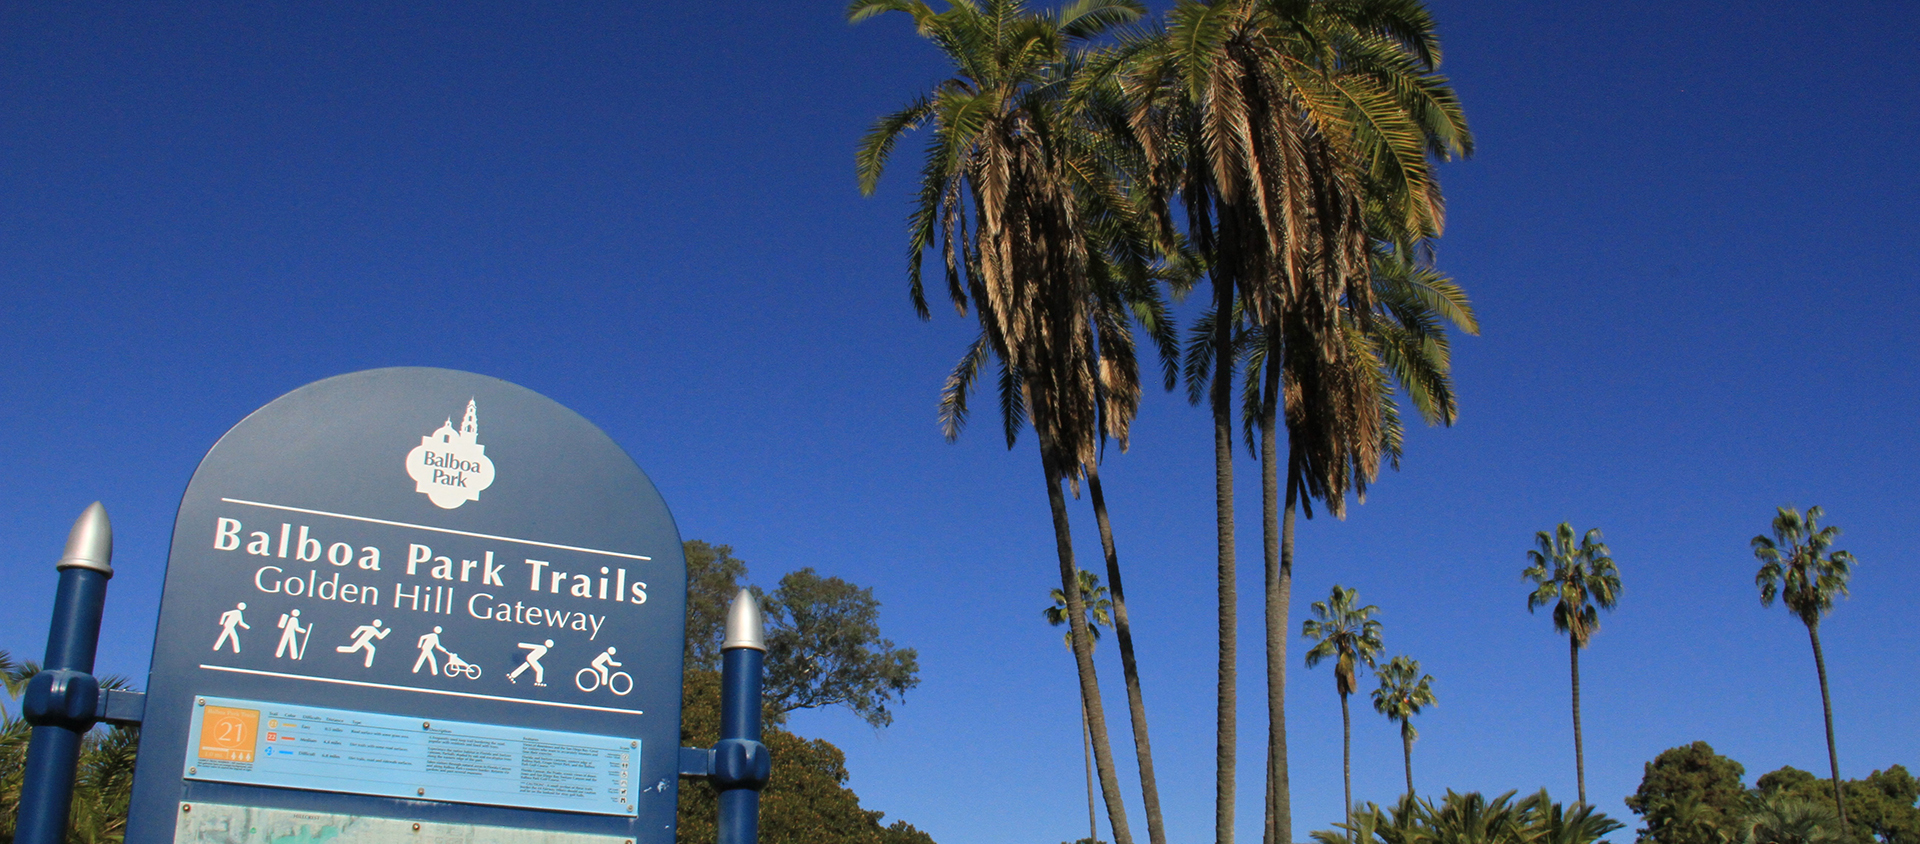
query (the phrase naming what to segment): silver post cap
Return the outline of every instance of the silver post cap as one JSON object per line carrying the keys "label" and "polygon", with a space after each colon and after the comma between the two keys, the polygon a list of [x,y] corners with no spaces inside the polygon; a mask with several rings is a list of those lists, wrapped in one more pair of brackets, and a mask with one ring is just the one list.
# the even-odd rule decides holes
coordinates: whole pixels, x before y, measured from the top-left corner
{"label": "silver post cap", "polygon": [[721,649],[749,648],[766,652],[761,613],[756,601],[750,591],[742,588],[730,606],[726,622],[724,638]]}
{"label": "silver post cap", "polygon": [[83,512],[73,525],[62,556],[55,568],[62,569],[75,567],[91,569],[110,577],[114,574],[110,563],[112,554],[112,528],[105,509],[97,500]]}

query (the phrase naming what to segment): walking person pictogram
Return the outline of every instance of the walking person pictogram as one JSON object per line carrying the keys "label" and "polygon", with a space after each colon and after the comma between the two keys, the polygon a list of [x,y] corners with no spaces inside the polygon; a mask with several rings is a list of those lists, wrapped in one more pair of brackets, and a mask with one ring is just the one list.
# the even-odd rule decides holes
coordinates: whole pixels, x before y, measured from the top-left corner
{"label": "walking person pictogram", "polygon": [[239,654],[240,650],[240,642],[236,627],[240,629],[251,629],[244,621],[243,612],[246,608],[245,602],[239,602],[234,609],[224,612],[217,623],[223,630],[214,644],[212,650],[219,651],[223,645],[231,641],[233,653]]}
{"label": "walking person pictogram", "polygon": [[365,651],[364,666],[370,668],[375,656],[374,640],[383,639],[393,631],[389,629],[381,629],[382,621],[376,618],[370,625],[362,625],[354,629],[350,635],[353,640],[350,645],[336,647],[336,652],[349,654],[361,650]]}
{"label": "walking person pictogram", "polygon": [[534,686],[539,687],[545,686],[544,679],[544,668],[539,661],[554,644],[553,640],[547,639],[544,644],[518,643],[519,647],[529,651],[522,663],[506,676],[510,682],[517,684],[517,677],[531,667],[534,672]]}
{"label": "walking person pictogram", "polygon": [[303,627],[300,623],[300,609],[292,609],[290,613],[282,614],[277,625],[283,631],[276,647],[275,657],[289,656],[296,661],[303,658],[307,640],[313,628],[312,623]]}
{"label": "walking person pictogram", "polygon": [[430,672],[436,676],[440,675],[438,659],[433,655],[435,650],[446,652],[439,639],[439,635],[444,629],[440,626],[435,626],[431,633],[422,635],[416,643],[420,650],[420,654],[412,668],[412,673],[417,673],[422,664],[428,665]]}

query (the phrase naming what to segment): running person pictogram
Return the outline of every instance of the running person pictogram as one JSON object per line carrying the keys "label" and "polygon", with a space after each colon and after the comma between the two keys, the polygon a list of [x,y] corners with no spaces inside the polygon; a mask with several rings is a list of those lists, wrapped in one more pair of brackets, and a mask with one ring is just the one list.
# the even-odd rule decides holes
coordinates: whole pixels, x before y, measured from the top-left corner
{"label": "running person pictogram", "polygon": [[522,663],[506,676],[511,683],[517,683],[517,677],[530,668],[534,671],[534,686],[539,687],[544,687],[544,668],[539,661],[554,644],[553,640],[547,639],[544,644],[518,643],[519,647],[529,651]]}
{"label": "running person pictogram", "polygon": [[374,640],[383,639],[393,631],[389,629],[381,629],[382,621],[376,618],[370,625],[362,625],[354,629],[350,635],[353,640],[350,645],[336,647],[336,652],[349,654],[361,650],[365,651],[364,666],[370,668],[375,655]]}
{"label": "running person pictogram", "polygon": [[244,621],[243,612],[246,608],[245,602],[239,602],[234,609],[224,612],[220,617],[218,623],[222,630],[211,650],[220,651],[223,645],[231,641],[233,653],[239,654],[240,650],[240,642],[236,627],[240,629],[251,629]]}

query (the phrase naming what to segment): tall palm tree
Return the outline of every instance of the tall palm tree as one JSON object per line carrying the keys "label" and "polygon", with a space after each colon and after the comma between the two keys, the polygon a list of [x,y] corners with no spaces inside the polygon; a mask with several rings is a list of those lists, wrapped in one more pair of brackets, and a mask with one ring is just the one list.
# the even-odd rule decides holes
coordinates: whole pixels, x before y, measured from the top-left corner
{"label": "tall palm tree", "polygon": [[[1088,314],[1093,342],[1085,345],[1094,357],[1088,364],[1095,373],[1095,415],[1099,445],[1095,459],[1082,465],[1111,587],[1113,628],[1118,642],[1150,843],[1166,844],[1144,701],[1114,534],[1099,469],[1109,438],[1126,451],[1132,422],[1138,414],[1142,383],[1130,325],[1137,321],[1159,353],[1167,390],[1175,385],[1178,351],[1177,333],[1157,285],[1162,278],[1176,284],[1179,271],[1162,258],[1178,249],[1157,239],[1136,205],[1119,196],[1120,186],[1111,183],[1101,188],[1114,198],[1088,205],[1095,242],[1089,249]],[[1089,145],[1129,183],[1137,182],[1145,162],[1123,132],[1113,130],[1125,124],[1123,100],[1114,75],[1129,52],[1125,47],[1096,54],[1091,66],[1075,74],[1075,100],[1090,118]]]}
{"label": "tall palm tree", "polygon": [[1358,606],[1357,590],[1342,587],[1335,584],[1328,600],[1313,603],[1309,609],[1313,617],[1303,622],[1302,637],[1316,642],[1306,653],[1305,663],[1310,668],[1329,658],[1335,659],[1336,690],[1340,698],[1343,723],[1343,775],[1346,822],[1352,823],[1351,764],[1351,727],[1348,697],[1356,691],[1359,665],[1373,667],[1382,647],[1380,622],[1371,617],[1379,609],[1373,605]]}
{"label": "tall palm tree", "polygon": [[[1103,215],[1125,216],[1126,210],[1102,207],[1118,196],[1102,181],[1104,169],[1082,137],[1071,97],[1070,44],[1139,17],[1145,9],[1137,0],[1080,0],[1055,14],[1031,14],[1019,0],[956,0],[938,14],[920,0],[854,0],[847,15],[856,22],[893,10],[911,16],[918,32],[944,52],[957,73],[900,111],[882,118],[863,141],[856,159],[862,190],[871,192],[894,145],[906,131],[926,124],[931,128],[918,199],[909,218],[909,293],[920,316],[929,315],[919,273],[924,252],[938,250],[944,259],[949,297],[960,314],[972,308],[983,330],[949,378],[946,394],[965,393],[990,356],[999,362],[1002,417],[1010,447],[1023,421],[1031,421],[1038,442],[1083,701],[1088,711],[1092,744],[1115,844],[1132,844],[1110,751],[1074,558],[1063,484],[1076,483],[1095,458],[1099,381],[1089,307],[1098,223]],[[965,419],[963,405],[949,432]]]}
{"label": "tall palm tree", "polygon": [[[1318,499],[1337,517],[1343,517],[1346,492],[1351,488],[1362,502],[1383,458],[1397,467],[1403,438],[1397,403],[1402,392],[1427,424],[1452,425],[1458,412],[1450,375],[1450,351],[1445,322],[1477,335],[1478,324],[1463,291],[1450,278],[1386,249],[1376,249],[1371,264],[1375,314],[1345,316],[1342,327],[1353,354],[1331,366],[1311,351],[1288,355],[1287,326],[1271,324],[1248,329],[1242,418],[1251,442],[1257,424],[1263,484],[1263,534],[1265,540],[1270,772],[1269,815],[1274,816],[1286,783],[1284,718],[1286,626],[1290,605],[1296,511],[1312,516],[1311,502]],[[1301,386],[1343,380],[1359,386],[1362,398],[1370,394],[1374,407],[1362,408],[1351,402],[1328,413],[1325,391]],[[1287,424],[1284,516],[1279,515],[1280,458],[1276,420],[1283,405]],[[1340,420],[1357,412],[1373,416],[1363,425],[1343,424]],[[1360,435],[1377,438],[1371,447],[1361,447],[1353,440]],[[1305,339],[1295,338],[1291,348],[1307,348]]]}
{"label": "tall palm tree", "polygon": [[1376,711],[1399,723],[1403,746],[1408,797],[1413,797],[1414,791],[1411,763],[1411,746],[1418,733],[1411,723],[1411,717],[1420,713],[1424,707],[1435,705],[1436,701],[1432,688],[1433,677],[1422,674],[1419,662],[1403,655],[1394,657],[1378,671],[1379,685],[1371,695]]}
{"label": "tall palm tree", "polygon": [[[1297,376],[1287,380],[1289,499],[1297,498],[1296,480],[1312,494],[1345,496],[1349,468],[1364,483],[1377,470],[1380,454],[1378,395],[1381,384],[1360,349],[1372,300],[1365,279],[1374,237],[1407,247],[1441,230],[1441,204],[1428,159],[1467,153],[1472,143],[1447,80],[1432,73],[1440,55],[1431,20],[1419,2],[1372,0],[1341,2],[1185,1],[1173,10],[1166,38],[1139,63],[1140,126],[1163,128],[1148,146],[1184,154],[1161,193],[1186,205],[1188,230],[1206,259],[1213,287],[1211,331],[1196,333],[1196,346],[1212,353],[1199,369],[1211,370],[1221,617],[1216,837],[1232,841],[1235,616],[1230,394],[1235,315],[1263,330],[1271,346],[1262,433],[1269,736],[1266,840],[1290,841],[1284,715],[1285,627],[1290,599],[1290,530],[1278,527],[1279,449],[1274,445],[1281,361]],[[1344,324],[1356,314],[1359,332]]]}
{"label": "tall palm tree", "polygon": [[1536,548],[1526,552],[1530,564],[1521,575],[1535,584],[1526,601],[1530,612],[1551,604],[1554,628],[1569,635],[1570,650],[1572,711],[1579,801],[1586,804],[1580,701],[1579,653],[1599,627],[1598,609],[1613,610],[1622,587],[1619,573],[1598,528],[1590,530],[1575,543],[1576,533],[1569,523],[1563,522],[1552,532],[1536,532]]}
{"label": "tall palm tree", "polygon": [[[1113,605],[1107,596],[1108,590],[1099,584],[1098,574],[1083,569],[1078,572],[1082,603],[1088,614],[1088,629],[1097,644],[1102,626],[1112,626],[1111,612]],[[1089,831],[1088,842],[1098,843],[1096,803],[1090,734],[1086,708],[1083,703],[1080,708],[1082,718],[1081,733],[1083,748],[1089,817]],[[1051,605],[1043,609],[1043,616],[1050,625],[1057,626],[1067,623],[1068,615],[1067,601],[1063,592],[1057,588],[1050,590]],[[1070,631],[1063,636],[1063,642],[1071,653],[1073,644]]]}
{"label": "tall palm tree", "polygon": [[1838,766],[1831,703],[1818,626],[1822,617],[1831,611],[1835,597],[1847,595],[1851,570],[1856,561],[1851,552],[1831,549],[1840,532],[1836,526],[1818,526],[1825,512],[1818,506],[1809,507],[1804,516],[1791,506],[1781,506],[1772,522],[1773,537],[1755,536],[1750,543],[1755,556],[1762,564],[1755,578],[1763,606],[1771,606],[1777,596],[1806,625],[1812,645],[1821,694],[1834,795],[1841,829],[1847,829],[1847,819]]}

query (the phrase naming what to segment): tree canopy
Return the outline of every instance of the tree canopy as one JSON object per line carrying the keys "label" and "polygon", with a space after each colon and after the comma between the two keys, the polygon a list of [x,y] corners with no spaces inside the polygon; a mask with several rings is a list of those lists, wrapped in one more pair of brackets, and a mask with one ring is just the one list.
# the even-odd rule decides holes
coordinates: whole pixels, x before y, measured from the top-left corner
{"label": "tree canopy", "polygon": [[[892,721],[890,707],[904,699],[905,692],[919,684],[916,652],[881,636],[878,624],[880,604],[870,590],[807,568],[784,575],[771,593],[749,586],[761,604],[766,619],[767,652],[765,690],[771,708],[780,714],[803,708],[843,706],[877,728]],[[727,609],[748,572],[745,562],[733,556],[731,547],[693,540],[684,543],[688,569],[688,614],[686,658],[687,669],[718,670]]]}
{"label": "tree canopy", "polygon": [[1624,800],[1629,808],[1642,816],[1645,826],[1639,830],[1639,844],[1816,844],[1823,841],[1869,844],[1920,844],[1920,781],[1898,763],[1864,778],[1840,783],[1849,809],[1844,824],[1838,813],[1831,781],[1790,765],[1759,776],[1751,790],[1742,785],[1742,763],[1718,754],[1704,741],[1667,749],[1647,765],[1639,790]]}
{"label": "tree canopy", "polygon": [[[1847,824],[1855,841],[1881,841],[1885,844],[1920,844],[1920,807],[1916,807],[1916,801],[1920,801],[1920,782],[1904,766],[1896,764],[1882,771],[1877,769],[1863,779],[1842,781],[1847,808]],[[1780,794],[1800,797],[1830,809],[1834,806],[1830,782],[1805,771],[1788,766],[1761,776],[1756,783],[1756,791],[1762,795]]]}
{"label": "tree canopy", "polygon": [[1637,831],[1641,844],[1717,844],[1716,831],[1729,829],[1744,809],[1745,790],[1742,781],[1745,769],[1738,761],[1717,754],[1707,742],[1699,741],[1666,750],[1645,765],[1643,779],[1637,791],[1624,800],[1628,808],[1643,817],[1646,826]]}
{"label": "tree canopy", "polygon": [[[808,740],[783,729],[784,715],[769,703],[764,712],[767,725],[762,738],[773,760],[772,778],[761,794],[760,844],[935,844],[932,838],[903,820],[882,826],[883,812],[863,809],[857,796],[846,785],[849,775],[842,750],[821,739]],[[686,674],[681,733],[682,746],[711,747],[719,738],[720,673],[704,669],[690,669]],[[717,796],[709,784],[682,780],[677,807],[676,844],[710,844],[717,840]]]}

